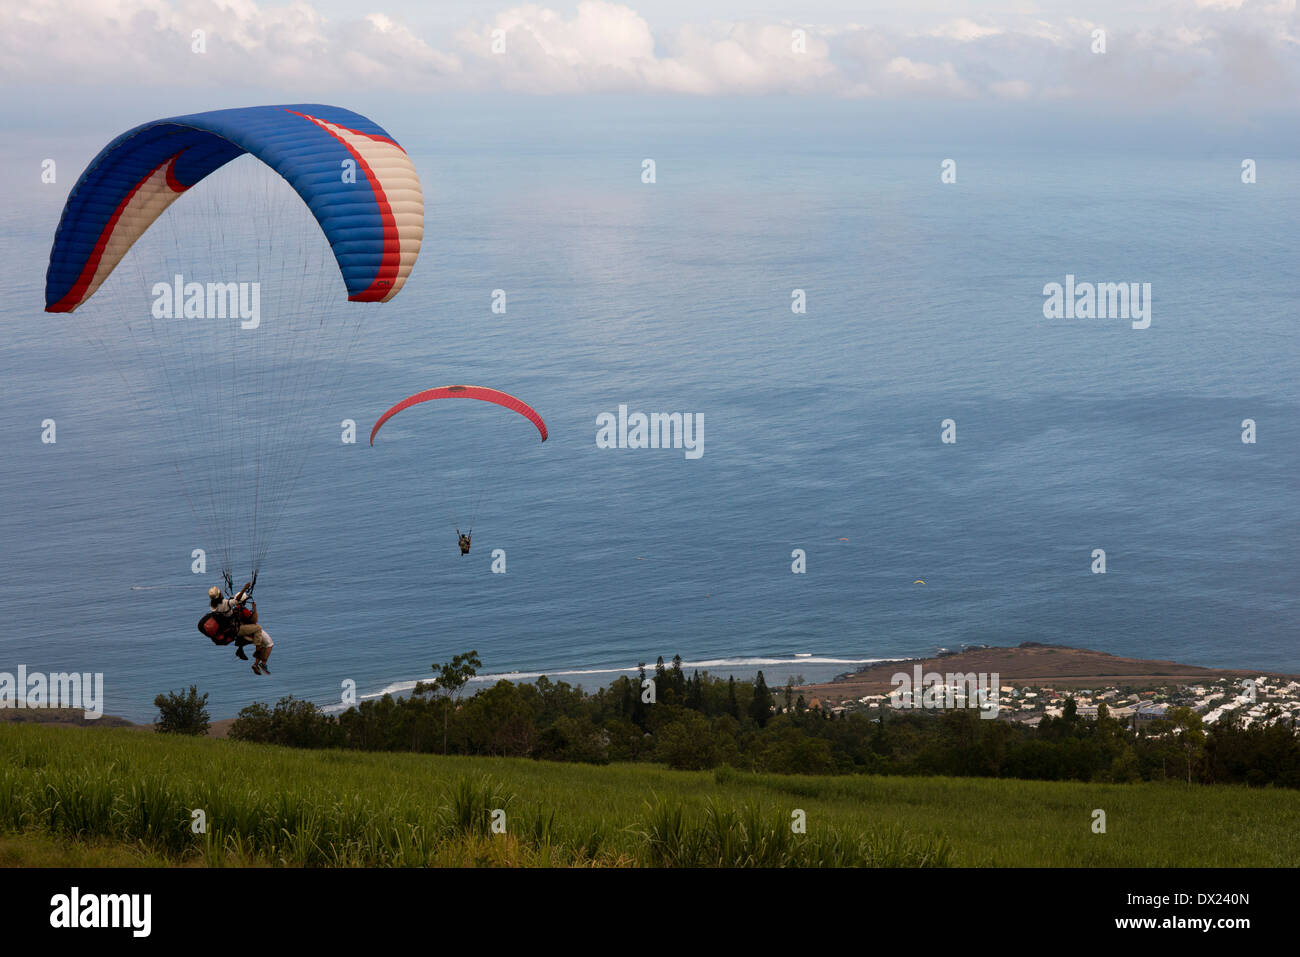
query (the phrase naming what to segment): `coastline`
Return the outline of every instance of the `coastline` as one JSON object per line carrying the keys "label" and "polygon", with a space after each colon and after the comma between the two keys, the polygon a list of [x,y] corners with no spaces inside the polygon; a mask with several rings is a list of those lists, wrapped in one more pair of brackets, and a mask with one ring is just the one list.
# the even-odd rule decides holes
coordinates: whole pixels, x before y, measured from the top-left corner
{"label": "coastline", "polygon": [[[933,656],[872,659],[785,658],[775,657],[723,659],[683,663],[684,671],[699,670],[720,677],[737,673],[737,680],[751,680],[758,666],[862,662],[860,670],[826,681],[797,684],[798,693],[828,706],[849,703],[865,696],[888,694],[894,687],[892,676],[920,665],[923,672],[997,674],[1001,685],[1050,687],[1060,689],[1088,689],[1105,684],[1153,688],[1191,684],[1225,678],[1270,676],[1300,681],[1300,674],[1245,668],[1210,668],[1160,659],[1131,658],[1093,650],[1027,641],[1017,646],[972,648]],[[0,708],[0,721],[39,723],[63,727],[112,727],[151,731],[154,726],[110,714],[91,720],[75,709]],[[470,682],[468,693],[488,687],[500,680],[531,681],[544,675],[554,681],[578,676],[636,674],[636,669],[595,668],[568,671],[483,674]],[[362,695],[360,700],[377,699],[384,694],[403,695],[416,685],[414,681],[393,683],[379,692]],[[208,737],[226,738],[236,718],[232,716],[211,720]],[[775,689],[784,685],[774,672],[768,686]],[[321,710],[330,715],[344,709],[325,705]],[[647,673],[653,673],[654,664],[647,664]]]}
{"label": "coastline", "polygon": [[924,672],[997,674],[1002,685],[1025,686],[1048,686],[1061,689],[1089,689],[1098,685],[1139,685],[1145,687],[1175,686],[1224,678],[1269,676],[1297,679],[1300,675],[1249,668],[1209,668],[1160,659],[1130,658],[1082,648],[1026,642],[1017,646],[972,648],[957,653],[884,661],[865,666],[861,671],[831,681],[800,686],[799,691],[836,704],[870,695],[888,694],[893,688],[892,675],[919,665]]}

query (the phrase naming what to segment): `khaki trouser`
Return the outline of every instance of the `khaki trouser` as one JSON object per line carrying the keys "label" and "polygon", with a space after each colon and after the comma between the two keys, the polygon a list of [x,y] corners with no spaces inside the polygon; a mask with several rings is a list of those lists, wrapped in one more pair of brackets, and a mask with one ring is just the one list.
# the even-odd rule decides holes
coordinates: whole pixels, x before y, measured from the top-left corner
{"label": "khaki trouser", "polygon": [[250,640],[259,649],[269,648],[273,647],[273,643],[268,634],[259,625],[253,624],[240,626],[237,633],[246,640]]}

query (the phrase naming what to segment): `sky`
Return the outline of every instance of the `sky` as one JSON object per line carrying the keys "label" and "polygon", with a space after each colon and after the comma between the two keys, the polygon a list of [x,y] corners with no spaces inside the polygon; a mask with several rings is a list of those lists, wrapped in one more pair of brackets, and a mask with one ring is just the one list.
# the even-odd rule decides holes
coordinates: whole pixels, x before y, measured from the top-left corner
{"label": "sky", "polygon": [[[1300,84],[1300,29],[1294,0],[1168,0],[1140,4],[929,0],[889,4],[868,0],[742,0],[546,3],[384,0],[28,0],[0,5],[0,111],[8,123],[39,125],[40,93],[54,99],[140,90],[250,91],[307,98],[363,92],[397,96],[472,93],[548,96],[643,94],[685,97],[776,96],[898,102],[1085,104],[1132,114],[1191,107],[1222,118],[1294,107]],[[1104,31],[1105,52],[1097,51],[1098,31]]]}

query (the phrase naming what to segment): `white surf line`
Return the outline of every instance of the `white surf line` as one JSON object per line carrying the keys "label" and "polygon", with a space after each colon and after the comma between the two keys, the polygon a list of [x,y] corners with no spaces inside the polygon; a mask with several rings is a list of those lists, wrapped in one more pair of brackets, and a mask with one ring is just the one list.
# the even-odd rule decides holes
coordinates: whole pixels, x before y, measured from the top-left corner
{"label": "white surf line", "polygon": [[[906,658],[839,658],[820,656],[814,658],[765,656],[739,657],[682,662],[683,672],[693,669],[735,668],[747,671],[765,667],[803,665],[864,665],[895,661],[911,660]],[[535,680],[544,675],[557,681],[572,677],[634,675],[638,673],[638,666],[627,667],[603,667],[485,673],[470,678],[466,685],[489,685],[503,679],[517,681]],[[432,678],[396,680],[378,691],[358,695],[358,701],[381,699],[386,694],[396,695],[412,691],[417,683],[432,684]],[[329,705],[321,707],[325,713],[337,713],[347,710],[346,705]],[[646,664],[647,675],[653,674],[655,665]],[[709,672],[713,678],[721,678],[716,672]],[[665,662],[665,667],[671,669],[671,662]]]}

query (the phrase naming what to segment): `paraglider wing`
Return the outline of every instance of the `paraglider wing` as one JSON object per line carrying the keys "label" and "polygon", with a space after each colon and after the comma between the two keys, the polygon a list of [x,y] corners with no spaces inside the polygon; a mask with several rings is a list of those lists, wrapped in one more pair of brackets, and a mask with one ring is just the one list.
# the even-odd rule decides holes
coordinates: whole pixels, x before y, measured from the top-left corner
{"label": "paraglider wing", "polygon": [[464,385],[453,385],[426,390],[415,394],[401,401],[388,410],[378,419],[370,434],[370,443],[373,447],[375,437],[381,426],[396,414],[414,405],[433,400],[455,398],[468,398],[497,404],[522,415],[531,421],[540,433],[542,441],[546,441],[548,433],[545,423],[534,409],[516,397],[492,388]]}
{"label": "paraglider wing", "polygon": [[67,325],[85,333],[117,369],[145,417],[158,420],[191,509],[229,584],[235,561],[245,555],[253,578],[267,555],[304,468],[310,446],[309,411],[337,380],[348,355],[345,344],[358,338],[367,304],[389,301],[403,288],[421,248],[424,217],[422,193],[415,168],[400,145],[372,120],[343,108],[318,104],[292,104],[200,112],[147,122],[109,141],[83,171],[64,202],[44,277],[46,312],[72,314]]}
{"label": "paraglider wing", "polygon": [[151,121],[116,137],[88,166],[69,195],[55,237],[46,277],[46,312],[71,312],[92,296],[130,248],[176,199],[217,169],[247,152],[283,176],[309,207],[330,243],[351,301],[386,302],[401,289],[417,257],[422,239],[424,212],[419,179],[406,153],[383,129],[365,117],[341,108],[314,103],[219,110]]}

